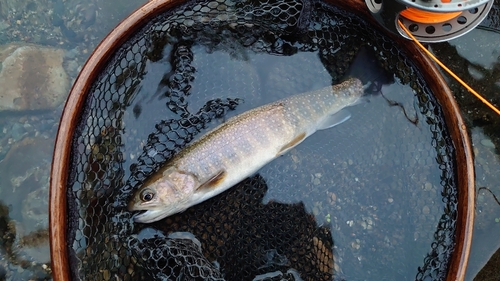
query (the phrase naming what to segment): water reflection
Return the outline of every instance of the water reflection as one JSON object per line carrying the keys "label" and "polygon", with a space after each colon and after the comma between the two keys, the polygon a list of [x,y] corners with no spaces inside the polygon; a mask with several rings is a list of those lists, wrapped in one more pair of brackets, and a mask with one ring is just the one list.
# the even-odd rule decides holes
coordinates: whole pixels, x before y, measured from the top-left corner
{"label": "water reflection", "polygon": [[[475,62],[474,58],[469,58],[463,57],[454,44],[448,43],[440,43],[432,46],[438,57],[443,58],[443,62],[447,65],[454,71],[467,83],[486,98],[493,104],[500,105],[500,99],[498,95],[500,76],[500,60],[497,54],[500,50],[492,50],[485,45],[481,53],[485,53],[488,49],[491,53],[490,58],[497,58],[493,61],[489,60],[486,67],[483,62]],[[500,122],[500,116],[495,113],[455,81],[450,79],[450,86],[454,92],[458,103],[466,117],[465,120],[468,122],[469,128],[481,128],[485,134],[492,142],[491,146],[495,147],[497,155],[500,153]],[[476,33],[484,33],[484,38],[493,33],[482,31],[476,31]],[[469,46],[462,46],[462,48],[472,47],[472,43],[467,43]],[[484,55],[475,55],[480,59]]]}
{"label": "water reflection", "polygon": [[2,259],[0,262],[0,280],[46,280],[50,279],[50,267],[47,265],[51,262],[48,257],[41,263],[33,261],[32,255],[41,250],[40,247],[48,244],[48,229],[40,229],[32,232],[22,237],[18,237],[17,229],[20,225],[10,217],[9,207],[2,201],[0,201],[0,256]]}
{"label": "water reflection", "polygon": [[[491,256],[499,246],[491,247],[491,245],[499,245],[500,241],[497,235],[500,225],[496,220],[500,215],[500,208],[494,198],[500,195],[500,143],[500,117],[474,97],[450,77],[448,77],[450,86],[468,125],[474,146],[477,195],[476,216],[472,248],[466,280],[496,280],[500,270],[492,268],[496,255]],[[500,19],[499,14],[500,4],[496,1],[487,19],[481,25],[487,29],[481,30],[477,29],[464,36],[447,43],[432,44],[431,48],[443,62],[468,84],[491,102],[498,108],[500,101],[498,94],[500,75],[500,65],[498,44],[500,37],[498,30]],[[481,187],[485,187],[492,192],[478,189]],[[491,257],[491,262],[485,263]],[[484,272],[480,269],[485,266]]]}
{"label": "water reflection", "polygon": [[[61,87],[66,83],[67,87],[76,76],[87,57],[104,35],[110,31],[115,25],[143,1],[122,1],[119,6],[113,1],[77,1],[43,0],[39,1],[25,0],[16,1],[0,0],[0,63],[16,57],[7,49],[18,48],[18,59],[14,65],[20,69],[6,73],[7,64],[0,65],[0,88],[13,90],[25,94],[18,96],[9,96],[3,90],[0,102],[0,196],[2,200],[0,208],[0,280],[51,280],[51,274],[49,248],[47,203],[48,199],[48,180],[50,168],[52,148],[62,107],[69,88]],[[56,77],[64,77],[51,85],[60,89],[47,90],[39,81],[49,81],[49,79],[40,79],[41,75],[51,71]],[[24,82],[20,82],[8,75],[20,72]],[[16,110],[4,110],[8,104],[13,104]],[[22,58],[22,50],[31,50],[26,55]],[[32,72],[22,74],[23,64],[26,70]],[[62,94],[58,96],[54,95],[62,90]]]}
{"label": "water reflection", "polygon": [[478,273],[475,277],[474,279],[475,281],[488,280],[500,280],[500,273],[498,267],[500,263],[500,248],[498,248],[494,254],[491,257],[484,267]]}

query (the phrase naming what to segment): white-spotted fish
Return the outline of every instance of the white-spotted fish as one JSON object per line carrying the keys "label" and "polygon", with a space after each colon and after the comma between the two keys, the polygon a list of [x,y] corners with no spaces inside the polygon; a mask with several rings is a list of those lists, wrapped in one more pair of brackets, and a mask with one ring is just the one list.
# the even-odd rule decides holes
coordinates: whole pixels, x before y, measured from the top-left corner
{"label": "white-spotted fish", "polygon": [[182,211],[219,194],[255,173],[269,162],[290,150],[316,131],[332,127],[347,120],[351,116],[344,108],[355,104],[363,95],[364,91],[362,83],[359,79],[351,78],[342,83],[325,88],[288,97],[253,109],[233,117],[188,145],[163,166],[160,170],[147,179],[128,204],[128,210],[133,211],[146,210],[135,217],[135,222],[148,223],[153,222]]}

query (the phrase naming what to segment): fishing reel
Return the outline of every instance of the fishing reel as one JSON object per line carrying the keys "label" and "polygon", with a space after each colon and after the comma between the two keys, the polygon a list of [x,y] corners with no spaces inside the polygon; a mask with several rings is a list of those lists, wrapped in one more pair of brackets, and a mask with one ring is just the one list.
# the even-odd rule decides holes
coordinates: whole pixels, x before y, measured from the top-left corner
{"label": "fishing reel", "polygon": [[475,28],[487,15],[493,5],[494,0],[364,0],[371,13],[379,23],[387,29],[406,38],[410,38],[398,23],[398,19],[418,41],[425,42],[441,42],[450,40],[461,36]]}

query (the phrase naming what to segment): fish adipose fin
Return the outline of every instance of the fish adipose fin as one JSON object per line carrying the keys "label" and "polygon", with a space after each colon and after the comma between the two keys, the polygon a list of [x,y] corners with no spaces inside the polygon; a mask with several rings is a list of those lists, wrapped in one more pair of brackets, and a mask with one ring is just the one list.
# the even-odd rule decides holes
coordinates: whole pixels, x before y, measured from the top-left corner
{"label": "fish adipose fin", "polygon": [[346,109],[343,109],[331,115],[325,117],[322,121],[318,126],[317,130],[321,130],[330,128],[340,124],[346,121],[351,117],[351,113]]}
{"label": "fish adipose fin", "polygon": [[226,171],[224,170],[219,170],[215,175],[210,178],[205,182],[200,185],[197,189],[198,190],[206,189],[210,189],[216,186],[222,182],[226,175]]}
{"label": "fish adipose fin", "polygon": [[283,146],[277,154],[277,156],[283,155],[284,154],[289,150],[297,145],[305,139],[306,135],[305,131],[297,136],[288,143]]}

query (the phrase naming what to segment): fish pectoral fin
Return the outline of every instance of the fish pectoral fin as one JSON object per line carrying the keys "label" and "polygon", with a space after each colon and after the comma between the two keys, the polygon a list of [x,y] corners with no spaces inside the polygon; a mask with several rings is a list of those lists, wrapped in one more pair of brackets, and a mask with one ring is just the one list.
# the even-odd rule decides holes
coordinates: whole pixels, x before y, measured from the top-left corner
{"label": "fish pectoral fin", "polygon": [[210,178],[199,186],[197,189],[197,191],[203,189],[210,189],[216,186],[222,182],[226,175],[227,174],[225,170],[221,169],[223,170],[220,170]]}
{"label": "fish pectoral fin", "polygon": [[318,126],[317,130],[321,130],[330,128],[340,124],[346,121],[351,117],[351,113],[346,109],[343,109],[331,115],[328,115]]}
{"label": "fish pectoral fin", "polygon": [[305,139],[306,135],[306,133],[304,132],[298,135],[289,142],[282,147],[277,154],[277,156],[283,155],[284,154],[291,149],[297,145]]}

